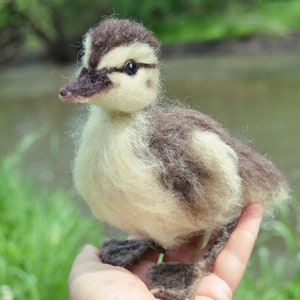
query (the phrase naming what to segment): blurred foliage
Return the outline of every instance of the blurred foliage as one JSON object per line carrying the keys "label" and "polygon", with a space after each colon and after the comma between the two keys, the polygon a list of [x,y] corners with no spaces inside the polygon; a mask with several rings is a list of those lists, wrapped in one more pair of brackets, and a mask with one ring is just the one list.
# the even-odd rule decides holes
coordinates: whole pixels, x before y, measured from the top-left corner
{"label": "blurred foliage", "polygon": [[16,55],[22,46],[25,40],[25,35],[26,33],[21,26],[21,21],[18,15],[17,15],[9,4],[5,5],[1,0],[0,2],[0,58],[0,62],[8,60]]}
{"label": "blurred foliage", "polygon": [[[21,46],[25,36],[36,37],[57,61],[66,62],[74,59],[74,55],[79,52],[82,36],[86,29],[98,22],[102,16],[115,15],[119,17],[133,18],[140,21],[153,30],[163,42],[171,42],[206,41],[245,36],[259,33],[280,35],[284,35],[290,32],[300,30],[300,2],[296,0],[179,0],[175,1],[169,0],[158,1],[142,0],[137,3],[135,0],[103,0],[99,1],[89,0],[84,1],[62,0],[0,0],[0,28],[1,40],[3,34],[9,27],[11,35],[24,37],[18,42]],[[4,39],[6,45],[10,46],[12,42],[8,39]],[[1,48],[4,48],[4,42],[2,42]]]}
{"label": "blurred foliage", "polygon": [[33,300],[68,299],[68,293],[67,282],[72,263],[79,250],[85,243],[92,242],[98,246],[101,236],[101,230],[97,222],[83,216],[67,191],[48,189],[36,186],[36,177],[29,177],[22,169],[22,164],[28,151],[32,150],[33,144],[46,133],[45,128],[41,128],[26,137],[21,141],[16,150],[5,157],[0,162],[0,220],[1,224],[0,237],[0,299],[6,300],[11,299],[18,300],[29,299]]}
{"label": "blurred foliage", "polygon": [[87,0],[83,1],[61,0],[0,0],[0,32],[11,23],[18,24],[18,29],[23,28],[26,35],[31,33],[41,41],[49,52],[57,61],[66,62],[73,59],[81,45],[80,42],[83,29],[87,28],[98,21],[101,15],[109,11],[106,1],[101,1]]}

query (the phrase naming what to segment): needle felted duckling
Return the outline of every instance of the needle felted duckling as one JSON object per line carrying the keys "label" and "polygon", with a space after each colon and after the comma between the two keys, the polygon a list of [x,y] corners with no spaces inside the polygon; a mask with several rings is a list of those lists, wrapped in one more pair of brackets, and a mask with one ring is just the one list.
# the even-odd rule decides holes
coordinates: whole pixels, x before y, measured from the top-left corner
{"label": "needle felted duckling", "polygon": [[151,32],[135,21],[107,18],[86,33],[84,44],[84,54],[81,68],[76,79],[60,89],[60,96],[63,100],[74,103],[89,103],[90,109],[89,118],[84,126],[74,166],[74,178],[76,187],[97,218],[132,234],[140,236],[144,239],[126,241],[116,240],[107,241],[102,246],[102,262],[129,268],[149,250],[154,249],[159,252],[166,248],[182,244],[190,238],[208,230],[214,233],[214,242],[200,261],[187,263],[161,263],[151,268],[148,275],[152,282],[152,292],[157,298],[169,300],[193,299],[196,285],[199,279],[211,271],[216,257],[228,239],[244,207],[253,202],[258,202],[266,206],[288,197],[289,187],[279,170],[265,157],[259,154],[249,146],[235,139],[214,120],[201,112],[177,106],[164,106],[161,102],[161,90],[159,64],[160,44]]}

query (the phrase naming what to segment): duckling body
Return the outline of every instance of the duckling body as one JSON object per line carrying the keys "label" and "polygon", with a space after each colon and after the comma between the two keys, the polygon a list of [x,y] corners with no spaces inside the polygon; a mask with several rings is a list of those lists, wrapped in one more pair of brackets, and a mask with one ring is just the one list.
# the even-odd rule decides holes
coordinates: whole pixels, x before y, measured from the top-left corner
{"label": "duckling body", "polygon": [[[162,162],[151,153],[148,145],[149,135],[146,117],[142,114],[135,117],[121,116],[110,116],[105,114],[100,117],[101,111],[94,111],[91,115],[89,122],[102,123],[97,126],[86,126],[82,142],[75,163],[75,183],[77,188],[88,203],[96,217],[128,232],[151,238],[162,245],[167,246],[178,243],[180,238],[185,235],[199,230],[199,224],[188,222],[189,214],[181,209],[182,201],[174,199],[174,195],[162,184],[160,176],[163,167]],[[101,132],[97,129],[101,127]]]}
{"label": "duckling body", "polygon": [[[176,106],[166,107],[160,104],[160,85],[158,56],[159,44],[152,34],[138,23],[126,20],[105,19],[87,34],[85,41],[85,55],[83,59],[83,67],[76,80],[62,89],[59,95],[65,100],[72,102],[91,102],[90,115],[84,127],[75,161],[74,170],[75,184],[79,192],[88,204],[96,217],[130,233],[142,236],[149,245],[149,239],[160,245],[167,247],[181,244],[190,237],[206,230],[218,231],[220,237],[210,249],[211,253],[204,257],[205,268],[209,269],[221,247],[226,241],[244,207],[251,202],[259,202],[266,206],[287,197],[289,188],[281,173],[271,162],[247,145],[233,138],[214,120],[198,111]],[[174,271],[174,265],[163,264],[154,268],[150,273],[154,286],[155,294],[164,299],[192,299],[195,287],[181,286],[179,293],[176,279],[172,284],[159,282],[162,278],[157,273],[165,272],[164,268],[170,269],[170,276]],[[109,250],[119,246],[114,242],[104,244],[102,250],[103,260],[109,263],[121,265],[129,268],[134,259],[116,263]],[[186,265],[181,272],[186,272],[186,268],[192,268],[192,272],[188,272],[198,278],[204,263]],[[142,256],[147,247],[143,247],[138,256]]]}
{"label": "duckling body", "polygon": [[[240,142],[232,138],[215,121],[199,112],[177,107],[165,108],[160,107],[149,109],[136,115],[110,114],[98,108],[93,108],[89,120],[86,124],[78,153],[75,162],[74,176],[77,189],[88,203],[96,217],[128,232],[150,238],[167,247],[178,244],[191,235],[204,230],[212,230],[223,226],[239,216],[243,207],[252,202],[259,202],[265,205],[271,204],[274,198],[284,198],[286,191],[283,177],[268,160]],[[247,161],[248,168],[239,165],[239,161]]]}

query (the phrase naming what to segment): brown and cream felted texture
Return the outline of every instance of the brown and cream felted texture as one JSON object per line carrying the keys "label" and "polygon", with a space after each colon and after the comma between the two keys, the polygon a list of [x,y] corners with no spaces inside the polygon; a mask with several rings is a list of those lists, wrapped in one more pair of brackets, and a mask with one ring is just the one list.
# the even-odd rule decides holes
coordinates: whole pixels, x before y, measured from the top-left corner
{"label": "brown and cream felted texture", "polygon": [[160,45],[156,38],[154,37],[153,33],[144,28],[142,25],[134,21],[114,19],[115,18],[107,18],[89,32],[91,40],[91,54],[89,57],[89,64],[92,68],[96,68],[98,64],[100,59],[108,52],[112,49],[120,46],[127,45],[138,42],[147,44],[154,49],[157,55],[160,53]]}
{"label": "brown and cream felted texture", "polygon": [[[153,293],[164,299],[192,299],[195,279],[210,269],[214,259],[226,241],[244,207],[250,203],[257,202],[267,206],[288,197],[289,187],[279,170],[264,156],[258,153],[250,146],[234,138],[213,119],[197,111],[177,106],[167,106],[162,104],[159,64],[160,45],[152,33],[135,21],[106,18],[88,32],[84,42],[85,52],[78,78],[63,88],[60,93],[62,99],[72,102],[88,102],[90,106],[88,119],[83,129],[74,165],[74,178],[76,187],[89,206],[96,217],[130,233],[144,237],[146,245],[153,245],[149,239],[165,247],[179,245],[192,236],[207,230],[215,231],[220,235],[205,257],[206,261],[183,266],[163,264],[151,270],[149,274],[153,282]],[[140,249],[132,252],[133,256],[142,256],[148,247],[121,242],[118,247],[115,241],[110,244],[106,243],[104,249],[107,254],[111,247],[114,255],[103,255],[103,260],[109,263],[127,266],[128,252],[123,260],[115,253],[125,253],[119,249]],[[173,274],[175,269],[181,272],[172,282],[165,282],[159,274]],[[185,276],[192,276],[184,288],[175,281]],[[181,292],[175,286],[181,286]],[[136,261],[137,257],[129,261]]]}

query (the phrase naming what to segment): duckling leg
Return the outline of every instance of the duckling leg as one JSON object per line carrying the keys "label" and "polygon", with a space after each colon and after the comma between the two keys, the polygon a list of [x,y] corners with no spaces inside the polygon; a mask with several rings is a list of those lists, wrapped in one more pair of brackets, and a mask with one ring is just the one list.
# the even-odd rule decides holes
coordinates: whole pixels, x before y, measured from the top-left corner
{"label": "duckling leg", "polygon": [[132,240],[123,240],[111,239],[113,240],[106,241],[102,244],[101,251],[101,260],[105,263],[111,264],[111,265],[123,267],[128,269],[135,263],[140,260],[142,256],[152,249],[156,252],[161,253],[165,252],[164,248],[159,245],[150,239]]}
{"label": "duckling leg", "polygon": [[228,240],[237,223],[238,219],[228,224],[223,228],[214,233],[212,237],[213,243],[200,261],[195,263],[190,263],[168,262],[153,266],[148,272],[148,276],[152,283],[152,287],[151,291],[154,296],[162,300],[193,300],[195,296],[196,291],[199,281],[204,277],[210,274],[213,270],[214,263],[216,258]]}

